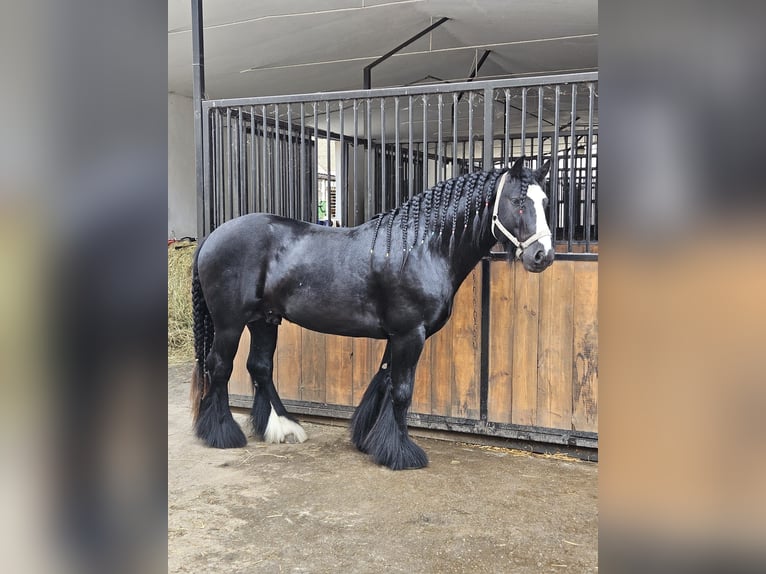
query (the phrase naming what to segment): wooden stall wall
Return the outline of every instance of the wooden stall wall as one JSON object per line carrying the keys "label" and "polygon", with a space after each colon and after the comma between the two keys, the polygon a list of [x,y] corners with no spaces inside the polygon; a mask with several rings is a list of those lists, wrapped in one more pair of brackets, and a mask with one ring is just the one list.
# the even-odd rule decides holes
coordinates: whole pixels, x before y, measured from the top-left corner
{"label": "wooden stall wall", "polygon": [[[499,261],[490,263],[488,386],[487,422],[597,433],[598,417],[598,368],[597,261],[558,261],[542,274],[527,273],[521,266]],[[480,421],[481,369],[482,267],[478,265],[456,294],[452,317],[442,330],[427,341],[416,374],[412,413]],[[282,399],[355,408],[379,365],[385,345],[384,341],[323,335],[305,330],[285,321],[280,328],[275,363],[275,381]],[[230,386],[234,404],[243,405],[245,397],[252,396],[252,386],[245,365],[250,336],[245,329],[236,359]]]}

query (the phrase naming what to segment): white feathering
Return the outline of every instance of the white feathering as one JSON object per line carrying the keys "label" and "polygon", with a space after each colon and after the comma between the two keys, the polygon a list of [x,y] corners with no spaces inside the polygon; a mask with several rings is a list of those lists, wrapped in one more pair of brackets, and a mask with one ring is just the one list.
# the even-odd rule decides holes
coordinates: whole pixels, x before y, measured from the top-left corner
{"label": "white feathering", "polygon": [[301,443],[307,440],[307,435],[301,425],[283,416],[278,416],[272,405],[264,437],[265,442],[272,443],[284,443],[288,437],[292,435],[297,443]]}

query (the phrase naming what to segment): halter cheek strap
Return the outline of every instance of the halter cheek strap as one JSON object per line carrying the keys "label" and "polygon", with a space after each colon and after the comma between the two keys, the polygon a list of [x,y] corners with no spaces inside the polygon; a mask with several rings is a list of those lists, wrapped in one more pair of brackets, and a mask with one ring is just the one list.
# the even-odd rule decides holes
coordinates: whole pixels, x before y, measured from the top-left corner
{"label": "halter cheek strap", "polygon": [[493,209],[491,229],[493,235],[496,239],[500,239],[495,230],[497,229],[509,240],[516,246],[515,259],[520,258],[524,250],[535,242],[544,237],[552,235],[548,229],[537,232],[522,243],[502,224],[498,217],[498,213],[500,201],[500,197],[509,172],[505,172],[502,177],[498,186]]}

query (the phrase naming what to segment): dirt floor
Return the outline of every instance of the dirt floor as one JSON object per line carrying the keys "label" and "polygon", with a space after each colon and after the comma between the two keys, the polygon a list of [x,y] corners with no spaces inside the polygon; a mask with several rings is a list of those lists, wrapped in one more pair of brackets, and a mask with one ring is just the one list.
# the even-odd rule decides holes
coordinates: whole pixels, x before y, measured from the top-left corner
{"label": "dirt floor", "polygon": [[[188,401],[190,364],[169,368],[168,459],[168,572],[327,573],[524,573],[597,571],[597,464],[532,455],[518,451],[421,438],[416,439],[429,455],[430,466],[422,470],[396,472],[377,466],[351,446],[346,428],[315,424],[304,424],[310,439],[302,444],[267,445],[253,440],[243,449],[217,450],[204,447],[192,434]],[[234,415],[249,435],[244,415]]]}

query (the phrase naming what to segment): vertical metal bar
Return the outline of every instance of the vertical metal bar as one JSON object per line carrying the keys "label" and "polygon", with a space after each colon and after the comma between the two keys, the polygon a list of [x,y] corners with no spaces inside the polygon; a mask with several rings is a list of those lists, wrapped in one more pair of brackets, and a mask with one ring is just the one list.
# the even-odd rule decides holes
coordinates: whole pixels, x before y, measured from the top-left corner
{"label": "vertical metal bar", "polygon": [[287,156],[288,154],[287,162],[288,186],[287,184],[288,200],[287,205],[288,207],[286,215],[292,218],[295,218],[295,195],[294,190],[295,186],[294,177],[294,163],[292,121],[292,107],[289,102],[287,105],[287,125],[288,139]]}
{"label": "vertical metal bar", "polygon": [[227,212],[225,208],[224,212],[224,218],[227,219],[233,217],[233,160],[231,150],[232,143],[231,139],[231,108],[227,108],[226,113],[226,147],[225,152],[227,155],[227,191],[226,196],[228,199],[228,217],[226,214]]}
{"label": "vertical metal bar", "polygon": [[329,100],[325,100],[326,129],[327,174],[326,189],[326,213],[328,226],[332,225],[331,183],[332,170],[331,143],[330,133],[331,131],[331,124]]}
{"label": "vertical metal bar", "polygon": [[358,100],[354,98],[353,105],[353,129],[354,133],[353,146],[353,171],[354,175],[353,188],[353,203],[354,225],[360,224],[357,188],[357,166],[358,160],[357,156],[358,146]]}
{"label": "vertical metal bar", "polygon": [[481,263],[482,272],[481,279],[481,293],[480,342],[480,419],[486,422],[488,418],[488,398],[489,376],[490,334],[490,282],[491,264],[489,258],[485,257]]}
{"label": "vertical metal bar", "polygon": [[243,111],[241,107],[237,109],[238,118],[237,125],[237,182],[238,204],[238,215],[245,214],[246,186],[243,186],[243,180],[246,166],[243,161],[245,158],[244,146],[243,123]]}
{"label": "vertical metal bar", "polygon": [[537,133],[537,164],[538,168],[542,164],[543,150],[542,129],[543,107],[543,86],[538,86],[538,110]]}
{"label": "vertical metal bar", "polygon": [[428,189],[428,170],[427,147],[427,96],[423,95],[422,99],[423,103],[423,127],[422,131],[423,139],[422,137],[423,145],[422,159],[423,179],[423,190]]}
{"label": "vertical metal bar", "polygon": [[512,153],[510,146],[510,132],[511,128],[510,123],[510,89],[504,89],[505,102],[504,123],[504,146],[503,150],[505,167],[510,166],[510,160]]}
{"label": "vertical metal bar", "polygon": [[469,155],[469,173],[472,173],[474,170],[474,144],[473,121],[473,105],[474,93],[472,90],[468,95],[469,117],[468,137],[469,145],[468,153]]}
{"label": "vertical metal bar", "polygon": [[493,112],[494,94],[492,88],[484,88],[484,94],[483,143],[483,153],[482,166],[484,170],[490,170],[494,168],[494,151]]}
{"label": "vertical metal bar", "polygon": [[586,155],[586,179],[585,202],[585,215],[584,219],[585,231],[586,252],[590,253],[591,241],[591,225],[592,199],[592,168],[593,136],[594,90],[594,84],[589,82],[588,87],[589,92],[588,115],[588,129]]}
{"label": "vertical metal bar", "polygon": [[305,106],[304,102],[301,102],[300,107],[300,140],[300,155],[299,192],[298,205],[299,219],[306,221],[306,201],[305,203],[306,181],[306,153],[305,144],[306,140],[305,131]]}
{"label": "vertical metal bar", "polygon": [[399,205],[401,198],[401,176],[400,178],[401,162],[400,131],[399,129],[400,119],[400,111],[399,98],[398,96],[394,98],[395,110],[395,177],[394,175],[395,182],[395,188],[394,192],[396,198],[395,202]]}
{"label": "vertical metal bar", "polygon": [[382,211],[385,212],[388,210],[389,206],[388,196],[386,187],[387,181],[386,182],[387,162],[385,124],[385,98],[380,98],[380,131],[381,153],[381,195]]}
{"label": "vertical metal bar", "polygon": [[224,173],[223,150],[222,119],[222,113],[220,109],[216,108],[215,115],[215,130],[216,132],[214,144],[215,148],[215,158],[216,164],[214,174],[216,185],[215,194],[213,199],[215,216],[211,224],[211,231],[220,224],[223,218]]}
{"label": "vertical metal bar", "polygon": [[341,226],[345,226],[348,224],[347,209],[347,197],[346,193],[347,187],[347,174],[346,151],[344,145],[344,114],[343,101],[338,101],[339,111],[339,144],[338,144],[340,167],[336,176],[336,216],[339,217]]}
{"label": "vertical metal bar", "polygon": [[558,215],[559,193],[558,185],[559,162],[558,152],[560,121],[560,85],[555,85],[555,92],[554,131],[552,138],[551,163],[551,181],[549,201],[549,223],[553,237],[552,240],[554,247],[557,239],[556,235],[558,227]]}
{"label": "vertical metal bar", "polygon": [[258,207],[255,200],[256,196],[255,188],[255,106],[250,106],[250,184],[248,194],[249,207],[251,211],[258,211]]}
{"label": "vertical metal bar", "polygon": [[414,134],[413,119],[413,107],[414,103],[413,96],[409,95],[408,98],[408,165],[408,198],[411,199],[414,193],[414,139],[413,132]]}
{"label": "vertical metal bar", "polygon": [[575,223],[574,218],[575,169],[575,154],[576,150],[575,127],[576,113],[577,91],[577,84],[571,85],[571,104],[570,127],[570,139],[569,143],[570,149],[569,182],[568,205],[568,238],[567,242],[568,248],[568,253],[572,253],[572,247]]}
{"label": "vertical metal bar", "polygon": [[261,174],[261,180],[262,184],[261,189],[262,197],[261,199],[264,211],[271,213],[271,204],[268,199],[268,171],[267,150],[268,146],[267,131],[267,119],[266,121],[267,111],[266,106],[262,105],[261,110],[262,118],[262,128],[261,141],[262,151]]}
{"label": "vertical metal bar", "polygon": [[309,221],[319,221],[318,210],[319,180],[319,159],[318,161],[319,147],[318,118],[317,113],[317,103],[313,101],[313,119],[315,142],[313,153],[313,171],[315,175],[313,182],[314,186],[312,190],[312,195],[310,203],[310,208],[311,212]]}
{"label": "vertical metal bar", "polygon": [[373,201],[374,185],[372,165],[372,145],[371,122],[371,99],[366,99],[366,109],[365,128],[367,135],[367,186],[366,203],[365,218],[368,219],[374,214],[374,205]]}
{"label": "vertical metal bar", "polygon": [[[204,170],[211,157],[206,155],[204,130],[209,118],[202,118],[202,100],[206,98],[204,64],[204,37],[202,0],[192,0],[192,5],[193,75],[194,136],[195,144],[195,166],[197,221],[197,235],[199,240],[212,230],[211,222],[205,222],[205,205],[211,203],[210,189],[205,189],[206,176]],[[208,155],[210,150],[207,148]]]}
{"label": "vertical metal bar", "polygon": [[521,146],[520,157],[526,155],[526,131],[527,109],[527,88],[522,88],[522,102],[521,125]]}
{"label": "vertical metal bar", "polygon": [[212,186],[210,181],[212,170],[212,155],[210,150],[211,126],[210,114],[209,112],[203,117],[202,132],[202,158],[203,164],[202,195],[197,194],[197,227],[198,239],[201,239],[203,235],[209,227],[210,219],[210,202]]}
{"label": "vertical metal bar", "polygon": [[452,93],[453,98],[452,113],[453,117],[452,122],[452,178],[458,177],[459,173],[457,156],[458,120],[459,107],[458,94],[455,92]]}
{"label": "vertical metal bar", "polygon": [[442,117],[443,95],[440,93],[437,100],[438,115],[437,142],[437,176],[435,179],[435,183],[443,179],[444,179],[443,170],[443,166],[442,133]]}
{"label": "vertical metal bar", "polygon": [[283,211],[282,196],[282,184],[280,138],[279,113],[279,104],[274,104],[274,187],[276,215],[284,215]]}

